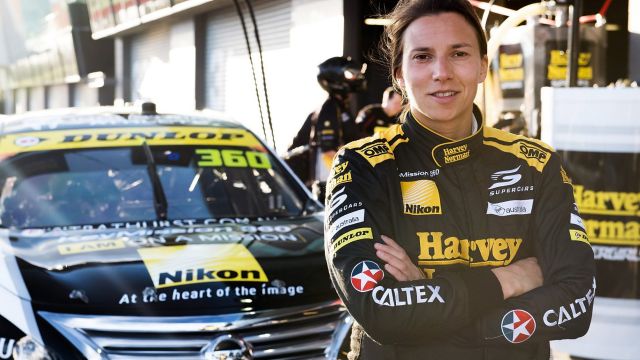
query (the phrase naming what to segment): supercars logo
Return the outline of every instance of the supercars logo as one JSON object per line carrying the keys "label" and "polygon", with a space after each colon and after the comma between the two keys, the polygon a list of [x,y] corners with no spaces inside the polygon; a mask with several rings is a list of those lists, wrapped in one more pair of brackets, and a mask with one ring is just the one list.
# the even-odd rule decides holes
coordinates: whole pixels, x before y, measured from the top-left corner
{"label": "supercars logo", "polygon": [[332,196],[327,208],[327,213],[330,214],[343,203],[347,200],[347,196],[348,195],[344,194],[345,188],[343,187],[335,192]]}
{"label": "supercars logo", "polygon": [[424,215],[441,214],[441,203],[438,189],[434,181],[428,180],[416,180],[418,181],[404,182],[400,183],[402,192],[404,213],[410,215]]}
{"label": "supercars logo", "polygon": [[377,263],[372,261],[364,260],[353,267],[351,275],[351,284],[358,292],[368,292],[374,289],[378,283],[384,278],[384,273]]}
{"label": "supercars logo", "polygon": [[529,312],[519,309],[509,311],[506,315],[505,313],[501,323],[501,329],[504,336],[510,343],[521,343],[527,340],[532,336],[536,329],[536,323],[534,318]]}
{"label": "supercars logo", "polygon": [[512,185],[516,183],[520,180],[522,176],[518,173],[520,166],[513,169],[501,171],[496,172],[491,175],[491,179],[495,182],[489,188],[489,190],[494,189],[500,187],[504,187]]}
{"label": "supercars logo", "polygon": [[210,282],[268,282],[267,276],[261,266],[245,246],[241,244],[204,244],[200,245],[187,245],[137,249],[151,277],[156,288],[163,288]]}

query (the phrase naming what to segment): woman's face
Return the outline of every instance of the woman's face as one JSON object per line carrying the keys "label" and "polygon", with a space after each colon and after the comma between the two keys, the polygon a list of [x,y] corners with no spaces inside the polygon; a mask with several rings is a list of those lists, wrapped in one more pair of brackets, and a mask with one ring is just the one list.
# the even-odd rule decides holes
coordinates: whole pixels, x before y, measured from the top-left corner
{"label": "woman's face", "polygon": [[442,13],[418,18],[407,27],[403,36],[403,46],[402,65],[396,77],[400,86],[404,88],[407,94],[412,112],[419,122],[430,127],[441,128],[445,126],[461,126],[470,122],[473,102],[479,84],[485,80],[487,69],[487,57],[481,56],[476,34],[472,26],[458,13]]}

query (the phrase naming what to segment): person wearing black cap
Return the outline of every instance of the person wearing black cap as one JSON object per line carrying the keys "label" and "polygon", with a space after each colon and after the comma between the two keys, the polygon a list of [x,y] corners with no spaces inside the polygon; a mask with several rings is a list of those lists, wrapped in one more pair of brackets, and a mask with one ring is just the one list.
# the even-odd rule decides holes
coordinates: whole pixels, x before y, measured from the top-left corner
{"label": "person wearing black cap", "polygon": [[398,122],[398,117],[402,109],[402,96],[391,87],[389,87],[383,92],[382,101],[380,104],[370,104],[361,109],[356,118],[356,127],[357,125],[361,137],[370,136],[375,132],[379,132]]}
{"label": "person wearing black cap", "polygon": [[310,188],[315,184],[320,187],[316,195],[320,198],[325,197],[322,188],[328,175],[332,160],[336,152],[342,145],[359,137],[350,108],[350,94],[362,91],[366,88],[366,80],[364,74],[366,70],[366,64],[359,65],[349,57],[332,57],[319,64],[317,79],[319,84],[328,94],[327,98],[319,109],[310,114],[290,145],[285,160],[293,159],[295,155],[303,152],[309,156],[303,161],[287,161],[302,180]]}

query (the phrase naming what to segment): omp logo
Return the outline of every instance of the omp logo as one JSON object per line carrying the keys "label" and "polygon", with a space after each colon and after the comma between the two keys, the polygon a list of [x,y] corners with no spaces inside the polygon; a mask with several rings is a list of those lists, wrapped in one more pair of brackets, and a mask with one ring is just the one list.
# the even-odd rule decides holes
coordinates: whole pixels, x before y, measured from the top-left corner
{"label": "omp logo", "polygon": [[495,182],[493,185],[489,187],[489,190],[500,187],[504,187],[512,185],[516,183],[520,180],[522,176],[518,173],[520,166],[513,169],[501,171],[496,172],[491,175],[491,179]]}
{"label": "omp logo", "polygon": [[441,203],[438,189],[434,181],[428,180],[416,180],[418,181],[402,182],[400,183],[402,192],[404,213],[410,215],[424,215],[441,214]]}
{"label": "omp logo", "polygon": [[519,146],[520,153],[526,157],[527,158],[536,159],[541,162],[545,162],[548,155],[549,154],[545,151],[538,148],[527,145],[528,144],[521,143]]}
{"label": "omp logo", "polygon": [[418,258],[418,264],[426,266],[447,265],[454,264],[467,264],[471,266],[500,266],[510,264],[516,256],[522,242],[522,238],[491,238],[471,240],[454,237],[443,237],[443,232],[416,232],[419,242],[420,252]]}
{"label": "omp logo", "polygon": [[67,255],[81,253],[101,251],[110,250],[121,249],[126,247],[125,241],[121,239],[117,239],[115,240],[107,240],[89,241],[83,242],[58,245],[58,250],[61,255]]}
{"label": "omp logo", "polygon": [[375,143],[362,148],[364,149],[356,150],[356,151],[362,155],[368,158],[376,157],[377,156],[381,155],[388,154],[390,149],[388,145],[385,143]]}
{"label": "omp logo", "polygon": [[267,282],[268,278],[258,262],[243,244],[203,244],[199,245],[169,246],[163,247],[138,249],[138,252],[148,271],[156,288],[163,288],[210,282],[232,282],[236,281],[261,282]]}

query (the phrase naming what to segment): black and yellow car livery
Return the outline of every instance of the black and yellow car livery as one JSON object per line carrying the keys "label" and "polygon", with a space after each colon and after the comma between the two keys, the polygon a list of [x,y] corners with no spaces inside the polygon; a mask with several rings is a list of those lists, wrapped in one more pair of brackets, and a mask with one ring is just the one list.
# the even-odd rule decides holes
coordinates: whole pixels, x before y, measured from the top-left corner
{"label": "black and yellow car livery", "polygon": [[68,110],[3,118],[0,127],[0,304],[0,358],[26,358],[28,351],[37,351],[56,359],[135,358],[213,358],[230,355],[256,359],[325,357],[337,359],[341,344],[347,334],[349,319],[329,282],[323,252],[321,207],[290,171],[250,130],[234,122],[209,118],[201,114],[144,114],[107,108]]}

